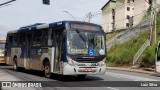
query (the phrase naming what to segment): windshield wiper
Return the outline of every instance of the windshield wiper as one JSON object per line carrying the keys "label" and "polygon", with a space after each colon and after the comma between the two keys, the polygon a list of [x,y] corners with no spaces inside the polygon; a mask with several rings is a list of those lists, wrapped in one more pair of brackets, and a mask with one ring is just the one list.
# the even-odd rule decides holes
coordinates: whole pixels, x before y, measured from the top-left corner
{"label": "windshield wiper", "polygon": [[76,31],[81,39],[85,42],[86,40],[80,33],[78,29],[76,29]]}

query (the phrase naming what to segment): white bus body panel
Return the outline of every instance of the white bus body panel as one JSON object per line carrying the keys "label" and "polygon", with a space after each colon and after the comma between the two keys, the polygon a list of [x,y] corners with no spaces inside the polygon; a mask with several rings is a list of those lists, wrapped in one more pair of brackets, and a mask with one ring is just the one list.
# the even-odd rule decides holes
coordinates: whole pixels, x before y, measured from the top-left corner
{"label": "white bus body panel", "polygon": [[160,72],[160,61],[158,62],[156,62],[156,70],[159,74]]}
{"label": "white bus body panel", "polygon": [[20,58],[20,56],[22,52],[21,48],[11,48],[11,57],[7,57],[6,60],[6,64],[11,65],[13,65],[13,60],[15,55],[17,58],[17,65],[18,67],[22,67],[26,69],[41,70],[45,69],[44,68],[43,65],[43,60],[46,58],[49,60],[51,68],[51,72],[53,72],[54,63],[54,59],[55,49],[54,47],[50,48],[46,48],[48,49],[48,53],[43,53],[43,51],[41,57],[40,55],[40,60],[32,60],[32,58]]}
{"label": "white bus body panel", "polygon": [[[40,59],[42,61],[42,63],[45,58],[49,59],[50,64],[51,68],[51,72],[53,72],[54,63],[54,59],[55,49],[53,46],[52,48],[48,48],[49,52],[47,53],[43,53]],[[43,66],[42,67],[43,69]]]}
{"label": "white bus body panel", "polygon": [[[63,75],[76,75],[87,74],[85,75],[91,74],[95,74],[104,75],[106,70],[106,65],[93,67],[88,67],[90,66],[83,68],[85,67],[72,66],[66,63],[64,63],[63,71]],[[84,72],[85,69],[88,69],[86,68],[91,69],[92,69],[92,72]],[[89,64],[89,63],[88,62],[88,64]]]}
{"label": "white bus body panel", "polygon": [[19,59],[21,52],[21,48],[11,48],[11,56],[10,57],[6,57],[6,64],[11,65],[13,65],[13,62],[14,56],[17,56],[17,59]]}

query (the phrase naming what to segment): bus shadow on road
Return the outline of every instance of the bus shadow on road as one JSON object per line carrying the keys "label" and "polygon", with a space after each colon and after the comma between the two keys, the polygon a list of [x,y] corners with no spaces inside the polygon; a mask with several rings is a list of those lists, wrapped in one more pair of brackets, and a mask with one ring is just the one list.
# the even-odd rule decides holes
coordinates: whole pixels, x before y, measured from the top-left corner
{"label": "bus shadow on road", "polygon": [[52,79],[64,82],[75,82],[79,81],[77,82],[82,81],[96,81],[103,80],[103,79],[97,76],[93,76],[94,75],[90,76],[92,75],[89,75],[84,78],[80,78],[75,75],[70,76],[72,75],[63,75],[53,74],[51,79]]}
{"label": "bus shadow on road", "polygon": [[[51,78],[49,79],[51,80],[55,80],[65,82],[72,82],[87,81],[99,81],[104,80],[98,76],[94,75],[88,75],[84,78],[79,78],[78,76],[74,75],[66,75],[52,74]],[[31,70],[27,70],[21,69],[23,70],[15,71],[18,72],[24,73],[28,74],[40,77],[45,77],[44,73],[41,71]],[[13,70],[14,71],[12,68],[8,68],[9,70]],[[46,79],[48,79],[47,77]]]}
{"label": "bus shadow on road", "polygon": [[1,68],[3,66],[8,66],[4,63],[0,63]]}

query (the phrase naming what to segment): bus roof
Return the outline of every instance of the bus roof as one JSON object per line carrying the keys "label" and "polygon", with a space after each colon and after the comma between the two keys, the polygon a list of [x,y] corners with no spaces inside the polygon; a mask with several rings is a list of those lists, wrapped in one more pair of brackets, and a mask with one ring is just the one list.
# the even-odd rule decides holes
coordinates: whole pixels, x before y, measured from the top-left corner
{"label": "bus roof", "polygon": [[58,26],[65,26],[66,23],[75,24],[79,24],[90,25],[94,26],[101,27],[100,25],[87,22],[77,21],[58,21],[60,22],[55,22],[47,24],[45,23],[37,23],[35,24],[22,27],[21,26],[18,30],[12,31],[7,32],[10,33],[15,33],[21,31],[26,31],[39,29],[48,28],[52,28]]}

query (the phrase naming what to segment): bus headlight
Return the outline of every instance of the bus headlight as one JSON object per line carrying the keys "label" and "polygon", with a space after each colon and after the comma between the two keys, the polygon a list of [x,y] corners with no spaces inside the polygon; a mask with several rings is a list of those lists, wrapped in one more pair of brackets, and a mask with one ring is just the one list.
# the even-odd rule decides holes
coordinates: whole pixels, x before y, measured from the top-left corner
{"label": "bus headlight", "polygon": [[0,53],[0,56],[4,56],[5,55]]}
{"label": "bus headlight", "polygon": [[68,63],[69,65],[74,66],[74,64],[73,60],[69,57],[67,57]]}
{"label": "bus headlight", "polygon": [[101,63],[101,66],[104,66],[105,64],[105,62],[103,60]]}

